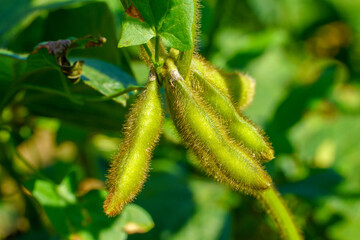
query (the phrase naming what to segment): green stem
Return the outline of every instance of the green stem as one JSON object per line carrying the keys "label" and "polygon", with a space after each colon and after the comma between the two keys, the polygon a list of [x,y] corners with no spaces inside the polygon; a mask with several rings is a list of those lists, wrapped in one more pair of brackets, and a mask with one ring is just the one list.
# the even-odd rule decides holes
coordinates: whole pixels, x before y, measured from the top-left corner
{"label": "green stem", "polygon": [[157,79],[160,85],[162,85],[161,69],[163,64],[160,64],[159,59],[159,42],[160,40],[158,36],[157,36],[155,40],[156,41],[155,48],[155,59],[148,45],[146,44],[141,45],[143,46],[151,61],[152,62],[157,75]]}
{"label": "green stem", "polygon": [[135,91],[143,89],[145,87],[130,87],[120,92],[118,92],[114,94],[106,96],[90,98],[88,97],[83,99],[84,101],[89,102],[98,102],[110,100],[114,98],[122,95],[132,91]]}
{"label": "green stem", "polygon": [[157,35],[156,34],[155,41],[155,62],[158,63],[159,63],[159,46],[160,42],[158,41],[160,41],[160,37]]}
{"label": "green stem", "polygon": [[66,78],[64,76],[60,76],[62,83],[63,87],[68,98],[72,101],[78,104],[82,105],[84,103],[78,99],[75,98],[71,92],[69,86],[68,87],[68,82]]}
{"label": "green stem", "polygon": [[[129,92],[143,89],[143,87],[129,87],[129,88],[111,95],[98,97],[91,97],[83,95],[78,95],[72,94],[72,98],[69,98],[69,100],[77,99],[78,100],[74,102],[76,103],[81,102],[99,102],[111,100],[116,97],[120,96]],[[62,96],[68,98],[68,94],[54,89],[43,87],[31,85],[24,84],[20,86],[26,89],[27,89],[39,91],[56,95]]]}
{"label": "green stem", "polygon": [[142,45],[144,48],[150,59],[153,64],[154,68],[158,67],[157,66],[157,62],[156,62],[152,53],[148,45],[146,43]]}
{"label": "green stem", "polygon": [[285,203],[281,197],[279,192],[273,187],[260,193],[257,197],[262,204],[264,208],[272,219],[276,222],[283,238],[287,240],[302,240],[303,236],[301,235],[298,227],[297,227],[292,215],[291,214]]}

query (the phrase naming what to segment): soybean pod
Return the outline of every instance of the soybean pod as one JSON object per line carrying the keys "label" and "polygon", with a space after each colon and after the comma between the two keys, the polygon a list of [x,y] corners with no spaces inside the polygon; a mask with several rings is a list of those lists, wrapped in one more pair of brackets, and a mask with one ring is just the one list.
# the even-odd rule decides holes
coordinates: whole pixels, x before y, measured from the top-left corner
{"label": "soybean pod", "polygon": [[167,63],[170,75],[169,79],[165,81],[165,92],[171,115],[177,128],[187,147],[192,150],[208,173],[217,180],[228,183],[235,188],[243,190],[248,193],[253,193],[254,191],[268,189],[271,185],[271,179],[264,169],[253,159],[245,152],[235,146],[233,141],[227,136],[226,129],[217,118],[216,113],[211,110],[191,89],[185,82],[177,70],[171,59],[167,59]]}
{"label": "soybean pod", "polygon": [[149,77],[149,81],[145,89],[140,95],[131,109],[123,129],[124,137],[118,152],[112,162],[108,177],[107,183],[109,190],[109,194],[104,203],[104,211],[109,216],[114,216],[120,213],[125,204],[133,200],[141,189],[147,176],[149,169],[149,163],[152,153],[154,147],[159,138],[163,117],[158,82],[155,73],[151,71]]}
{"label": "soybean pod", "polygon": [[244,110],[250,105],[253,100],[255,92],[256,84],[255,80],[253,78],[246,74],[239,72],[226,73],[217,69],[209,63],[204,59],[197,55],[194,55],[191,66],[193,71],[200,75],[205,79],[206,79],[213,85],[223,94],[229,97],[232,101],[235,107],[239,110]]}
{"label": "soybean pod", "polygon": [[241,114],[238,109],[236,109],[229,95],[226,93],[227,89],[224,82],[218,80],[220,75],[217,74],[213,75],[204,72],[204,67],[197,63],[192,65],[192,78],[188,78],[186,82],[195,91],[200,95],[202,99],[208,103],[212,110],[216,112],[218,116],[228,128],[228,133],[231,138],[233,138],[240,148],[244,151],[246,151],[256,159],[261,162],[266,162],[274,158],[274,153],[272,147],[266,140],[266,138],[263,133]]}

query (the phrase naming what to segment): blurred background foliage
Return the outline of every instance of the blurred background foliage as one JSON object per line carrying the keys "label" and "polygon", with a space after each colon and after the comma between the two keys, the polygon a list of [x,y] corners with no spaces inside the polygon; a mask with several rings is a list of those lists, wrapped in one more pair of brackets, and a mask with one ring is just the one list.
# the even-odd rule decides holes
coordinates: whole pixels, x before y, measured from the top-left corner
{"label": "blurred background foliage", "polygon": [[[134,203],[128,206],[119,217],[108,219],[102,212],[102,202],[105,195],[104,184],[106,169],[121,139],[121,127],[134,93],[113,101],[76,103],[64,93],[56,95],[35,88],[45,87],[64,91],[60,81],[64,79],[53,66],[45,69],[31,68],[37,61],[43,63],[40,55],[24,60],[39,42],[91,35],[107,37],[107,42],[103,47],[72,51],[69,59],[85,59],[83,78],[91,80],[69,85],[71,92],[96,96],[111,94],[131,86],[144,85],[149,69],[140,61],[137,47],[117,49],[123,10],[119,0],[1,0],[0,17],[0,92],[0,101],[7,104],[1,109],[0,128],[0,239],[190,239],[194,240],[231,239],[279,239],[275,225],[253,198],[237,193],[207,178],[191,160],[178,138],[170,122],[166,122],[160,143],[155,151],[150,175],[145,187]],[[302,229],[306,239],[357,239],[360,235],[360,174],[360,14],[360,2],[353,0],[202,0],[201,31],[198,43],[199,52],[220,68],[227,70],[242,70],[257,80],[257,90],[253,104],[245,111],[246,115],[265,130],[276,151],[276,158],[266,166]],[[14,85],[20,78],[32,86],[12,93]]]}

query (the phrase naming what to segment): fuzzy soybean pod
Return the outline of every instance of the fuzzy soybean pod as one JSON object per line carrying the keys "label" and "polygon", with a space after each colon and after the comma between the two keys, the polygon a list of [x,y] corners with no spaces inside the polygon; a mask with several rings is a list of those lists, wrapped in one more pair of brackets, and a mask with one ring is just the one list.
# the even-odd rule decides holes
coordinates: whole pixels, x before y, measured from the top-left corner
{"label": "fuzzy soybean pod", "polygon": [[[236,109],[230,97],[225,93],[225,84],[218,81],[218,75],[213,76],[204,73],[202,67],[196,64],[192,66],[192,78],[187,79],[187,85],[191,86],[193,90],[197,92],[201,97],[217,114],[227,127],[229,136],[235,140],[235,141],[242,150],[246,151],[257,160],[260,162],[267,162],[274,158],[274,153],[272,147],[267,141],[262,131],[256,127]],[[213,77],[216,77],[215,81]]]}
{"label": "fuzzy soybean pod", "polygon": [[104,203],[104,212],[109,216],[114,216],[120,213],[123,208],[128,202],[132,201],[141,189],[147,176],[149,168],[149,162],[151,158],[152,151],[159,137],[163,118],[162,113],[162,109],[159,90],[159,86],[153,71],[151,71],[148,84],[143,92],[139,96],[129,113],[127,120],[124,126],[124,138],[115,157],[112,162],[108,177],[107,185],[109,190],[109,194]]}
{"label": "fuzzy soybean pod", "polygon": [[239,110],[244,110],[250,105],[253,100],[255,92],[256,84],[255,80],[248,75],[240,72],[226,73],[221,71],[217,69],[200,56],[196,55],[193,58],[191,68],[204,78],[208,80],[212,84],[222,93],[228,96],[232,99],[234,106]]}
{"label": "fuzzy soybean pod", "polygon": [[170,75],[170,80],[165,80],[165,92],[171,115],[174,121],[175,126],[183,139],[187,147],[192,150],[203,166],[208,173],[217,180],[228,184],[235,188],[243,190],[248,193],[252,193],[258,190],[263,190],[271,187],[271,179],[264,169],[253,159],[245,152],[234,146],[234,142],[227,136],[225,128],[217,118],[215,113],[197,96],[185,82],[171,62],[167,61]]}
{"label": "fuzzy soybean pod", "polygon": [[243,110],[247,108],[252,102],[255,94],[256,82],[253,78],[246,74],[239,72],[234,72],[232,73],[223,73],[223,74],[231,96],[234,102],[236,107],[240,110]]}

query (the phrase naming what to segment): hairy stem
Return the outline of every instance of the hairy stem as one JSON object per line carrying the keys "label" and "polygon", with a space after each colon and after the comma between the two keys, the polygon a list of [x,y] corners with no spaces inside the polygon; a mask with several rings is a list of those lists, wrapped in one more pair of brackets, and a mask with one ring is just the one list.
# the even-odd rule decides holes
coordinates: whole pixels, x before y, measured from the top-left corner
{"label": "hairy stem", "polygon": [[159,63],[159,51],[160,37],[157,35],[156,34],[155,41],[155,62],[158,63]]}
{"label": "hairy stem", "polygon": [[154,67],[155,69],[157,66],[157,64],[153,55],[148,45],[146,44],[148,43],[146,43],[142,45],[144,48]]}
{"label": "hairy stem", "polygon": [[293,217],[290,212],[285,203],[281,197],[279,192],[273,187],[272,187],[258,194],[257,197],[262,204],[264,208],[272,219],[276,222],[281,233],[283,239],[288,240],[302,240],[303,238],[295,222]]}

